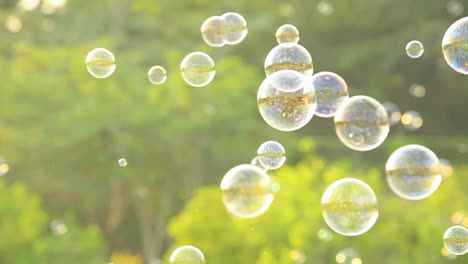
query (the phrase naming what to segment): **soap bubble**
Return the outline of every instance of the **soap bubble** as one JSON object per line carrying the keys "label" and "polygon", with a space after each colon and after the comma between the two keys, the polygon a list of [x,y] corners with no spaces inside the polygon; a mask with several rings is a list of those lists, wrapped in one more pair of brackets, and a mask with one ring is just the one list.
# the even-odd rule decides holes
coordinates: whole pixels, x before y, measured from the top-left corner
{"label": "soap bubble", "polygon": [[409,88],[409,92],[413,97],[420,98],[424,97],[426,93],[426,91],[425,87],[419,84],[412,84]]}
{"label": "soap bubble", "polygon": [[443,236],[444,244],[444,245],[449,252],[455,255],[462,255],[468,252],[468,229],[462,226],[453,226],[446,230],[446,231]]}
{"label": "soap bubble", "polygon": [[273,201],[272,182],[267,173],[262,169],[256,166],[248,164],[244,164],[235,167],[228,171],[221,182],[221,189],[223,193],[222,200],[227,210],[232,214],[238,217],[245,218],[251,218],[256,217],[264,213],[270,206]]}
{"label": "soap bubble", "polygon": [[451,25],[446,32],[443,39],[442,46],[444,57],[449,66],[456,71],[466,75],[468,75],[468,47],[467,49],[468,41],[468,17],[464,17]]}
{"label": "soap bubble", "polygon": [[332,72],[321,72],[312,76],[311,81],[316,93],[317,97],[317,107],[315,113],[317,116],[324,117],[333,117],[337,110],[340,105],[349,98],[348,92],[348,88],[346,82],[338,75]]}
{"label": "soap bubble", "polygon": [[305,48],[298,44],[294,43],[283,43],[278,45],[271,50],[267,56],[264,64],[265,70],[267,76],[277,71],[284,70],[294,70],[299,72],[309,77],[313,75],[313,65],[312,58],[310,54]]}
{"label": "soap bubble", "polygon": [[201,28],[202,37],[206,44],[213,47],[223,47],[226,43],[225,30],[225,23],[223,18],[219,16],[213,16],[206,19],[202,25]]}
{"label": "soap bubble", "polygon": [[267,141],[260,145],[257,151],[258,156],[258,160],[263,167],[270,170],[274,170],[279,168],[285,163],[286,159],[286,155],[284,147],[279,143],[275,141]]}
{"label": "soap bubble", "polygon": [[334,11],[333,5],[327,1],[322,1],[318,4],[317,8],[320,14],[327,16],[331,15]]}
{"label": "soap bubble", "polygon": [[253,165],[262,169],[266,171],[268,171],[267,169],[263,167],[259,161],[258,157],[256,155],[251,161],[251,165]]}
{"label": "soap bubble", "polygon": [[420,114],[418,112],[414,111],[408,111],[404,113],[401,118],[401,123],[403,124],[404,128],[410,131],[415,131],[422,127],[423,123],[424,123],[422,118]]}
{"label": "soap bubble", "polygon": [[187,245],[186,246],[182,246],[176,249],[171,255],[169,259],[170,263],[171,264],[205,264],[205,258],[202,252],[197,248],[193,246]]}
{"label": "soap bubble", "polygon": [[414,41],[410,41],[406,46],[406,51],[407,55],[411,58],[418,58],[422,56],[424,52],[424,48],[422,43],[416,40],[412,40]]}
{"label": "soap bubble", "polygon": [[122,159],[119,159],[118,163],[120,167],[124,167],[127,166],[127,160],[124,158],[120,158]]}
{"label": "soap bubble", "polygon": [[149,81],[153,84],[158,85],[162,84],[166,81],[167,77],[167,73],[165,69],[161,66],[157,65],[159,66],[154,66],[150,68],[147,74],[148,76]]}
{"label": "soap bubble", "polygon": [[10,166],[4,159],[0,157],[0,176],[4,176],[6,174],[10,171]]}
{"label": "soap bubble", "polygon": [[88,72],[95,78],[106,78],[110,76],[114,72],[116,68],[114,55],[109,50],[102,48],[96,48],[89,52],[86,58],[85,63],[86,63]]}
{"label": "soap bubble", "polygon": [[390,126],[394,126],[400,123],[400,120],[402,115],[400,111],[400,108],[395,103],[391,102],[386,102],[382,103],[382,105],[384,108],[386,110]]}
{"label": "soap bubble", "polygon": [[452,0],[448,2],[446,7],[449,14],[455,17],[457,17],[463,14],[464,10],[464,6],[463,5],[460,1],[456,0]]}
{"label": "soap bubble", "polygon": [[237,13],[229,12],[222,15],[221,17],[224,21],[225,29],[225,38],[226,44],[230,45],[234,45],[239,43],[243,41],[248,34],[247,23],[243,16]]}
{"label": "soap bubble", "polygon": [[322,214],[325,221],[330,228],[341,235],[350,236],[355,236],[360,235],[368,231],[375,223],[378,217],[377,199],[374,192],[371,187],[361,180],[350,178],[343,178],[332,183],[326,190],[323,195],[321,200],[322,208]]}
{"label": "soap bubble", "polygon": [[298,29],[294,26],[289,24],[284,24],[277,29],[276,33],[276,37],[277,41],[279,44],[286,43],[298,43],[300,38]]}
{"label": "soap bubble", "polygon": [[353,96],[344,102],[338,109],[334,118],[336,132],[338,137],[344,145],[354,150],[362,151],[366,151],[374,149],[381,145],[387,137],[389,130],[389,123],[386,111],[382,105],[376,100],[367,96]]}
{"label": "soap bubble", "polygon": [[440,170],[440,165],[438,157],[429,149],[420,145],[407,145],[399,148],[391,154],[386,164],[386,170],[387,180],[392,191],[402,198],[409,200],[420,200],[428,197],[437,190],[442,180],[442,176]]}
{"label": "soap bubble", "polygon": [[215,64],[210,56],[202,52],[192,52],[185,57],[182,61],[180,67],[181,72],[182,76],[186,83],[192,86],[196,87],[200,87],[208,85],[214,78],[216,73],[214,68]]}
{"label": "soap bubble", "polygon": [[299,90],[303,88],[308,80],[304,75],[296,71],[290,70],[281,70],[276,72],[275,72],[268,76],[268,80],[273,87],[283,92],[294,92]]}
{"label": "soap bubble", "polygon": [[261,116],[271,126],[276,129],[283,131],[291,131],[299,129],[306,125],[310,121],[314,114],[316,106],[316,97],[314,89],[310,82],[305,82],[304,87],[294,92],[283,92],[273,86],[270,81],[270,75],[262,82],[257,95],[257,102]]}
{"label": "soap bubble", "polygon": [[441,169],[441,175],[444,177],[450,177],[453,173],[454,171],[452,166],[450,162],[446,159],[440,159],[439,161]]}

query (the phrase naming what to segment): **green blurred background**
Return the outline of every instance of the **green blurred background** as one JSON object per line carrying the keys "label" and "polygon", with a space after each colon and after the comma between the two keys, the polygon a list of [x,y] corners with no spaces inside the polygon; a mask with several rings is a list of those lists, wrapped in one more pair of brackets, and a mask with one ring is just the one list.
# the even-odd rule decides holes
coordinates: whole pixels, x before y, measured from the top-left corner
{"label": "green blurred background", "polygon": [[[3,22],[0,32],[0,154],[3,158],[0,182],[0,263],[73,264],[112,263],[116,264],[167,263],[168,256],[176,246],[191,244],[204,251],[208,264],[235,264],[336,263],[338,251],[353,248],[362,263],[401,263],[468,263],[468,256],[452,257],[443,250],[442,234],[452,224],[468,224],[468,108],[468,77],[455,72],[444,62],[440,42],[449,25],[467,14],[468,0],[327,0],[239,0],[235,1],[191,0],[0,0],[0,18]],[[300,31],[300,43],[312,53],[315,72],[327,70],[338,73],[347,81],[351,95],[366,94],[379,100],[396,102],[402,111],[415,110],[422,114],[425,123],[418,131],[410,132],[400,125],[392,128],[383,146],[369,152],[357,152],[346,148],[336,137],[332,119],[315,118],[304,128],[292,133],[279,132],[268,126],[259,115],[256,103],[256,91],[264,77],[263,60],[276,43],[274,33],[284,23],[294,24]],[[224,174],[235,165],[251,162],[260,143],[276,139],[286,147],[288,165],[270,174],[282,187],[269,211],[256,219],[242,220],[228,216],[222,205],[219,184]],[[387,158],[396,148],[409,143],[423,144],[453,163],[454,174],[444,180],[438,191],[427,199],[416,202],[405,201],[391,192],[385,180],[384,167]],[[355,177],[366,181],[375,191],[379,200],[380,217],[373,229],[358,237],[342,237],[328,229],[321,216],[320,197],[330,183],[342,177]],[[249,34],[240,45],[211,49],[201,40],[200,27],[205,19],[229,11],[238,12],[247,19]],[[183,82],[179,72],[180,61],[191,51],[205,51],[215,59],[217,75],[211,85],[194,89]],[[84,61],[87,53],[95,47],[104,47],[114,52],[117,63],[117,71],[109,79],[95,79],[88,74]],[[150,85],[146,75],[148,68],[160,64],[168,69],[168,81],[160,86]],[[425,55],[415,60],[405,55],[405,44],[415,38],[425,45]],[[427,92],[421,99],[410,95],[409,87],[415,83],[423,85]],[[122,168],[117,161],[126,157],[128,165]]]}

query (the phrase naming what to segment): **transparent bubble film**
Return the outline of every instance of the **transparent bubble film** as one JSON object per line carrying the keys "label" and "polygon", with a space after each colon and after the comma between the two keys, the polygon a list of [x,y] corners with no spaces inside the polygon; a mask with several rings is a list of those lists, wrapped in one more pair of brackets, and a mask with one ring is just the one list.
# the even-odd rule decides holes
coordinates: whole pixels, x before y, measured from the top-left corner
{"label": "transparent bubble film", "polygon": [[360,235],[368,231],[375,223],[378,217],[377,199],[374,192],[371,187],[361,180],[350,178],[343,178],[332,183],[326,190],[323,195],[321,200],[323,217],[328,226],[337,233],[347,236],[355,236]]}
{"label": "transparent bubble film", "polygon": [[334,121],[336,133],[341,142],[348,147],[354,150],[361,151],[366,151],[374,149],[381,145],[386,138],[389,132],[389,123],[387,113],[382,105],[376,100],[367,96],[353,96],[344,102],[337,110]]}
{"label": "transparent bubble film", "polygon": [[109,50],[102,48],[96,48],[89,52],[85,60],[88,72],[95,78],[106,78],[113,74],[116,68],[115,59],[114,55]]}
{"label": "transparent bubble film", "polygon": [[171,255],[169,259],[170,263],[171,264],[205,264],[205,258],[202,252],[197,248],[193,246],[187,245],[186,246],[182,246],[176,249]]}
{"label": "transparent bubble film", "polygon": [[406,145],[393,152],[386,163],[386,170],[387,180],[392,191],[402,198],[409,200],[419,200],[427,198],[437,190],[442,180],[440,165],[438,157],[429,149],[420,145]]}
{"label": "transparent bubble film", "polygon": [[256,217],[264,213],[270,206],[273,200],[272,182],[266,171],[256,166],[249,164],[245,164],[243,165],[238,165],[227,172],[221,182],[222,198],[224,204],[227,210],[228,211],[235,216],[243,218],[251,218]]}
{"label": "transparent bubble film", "polygon": [[319,72],[311,77],[311,81],[316,93],[317,97],[317,106],[315,114],[321,117],[333,117],[335,114],[338,108],[343,102],[349,98],[348,91],[348,87],[346,83],[340,76],[335,73],[331,72]]}
{"label": "transparent bubble film", "polygon": [[298,29],[294,26],[289,24],[284,24],[277,29],[276,33],[276,37],[277,41],[279,44],[286,43],[298,43],[300,38]]}
{"label": "transparent bubble film", "polygon": [[466,227],[462,226],[453,226],[446,230],[446,231],[443,236],[444,245],[451,254],[458,255],[462,255],[468,253],[468,230]]}
{"label": "transparent bubble film", "polygon": [[279,143],[275,141],[268,141],[259,146],[257,153],[257,157],[260,164],[265,168],[269,170],[274,170],[279,168],[285,163],[286,159],[286,155],[284,147]]}
{"label": "transparent bubble film", "polygon": [[210,56],[202,52],[194,52],[187,55],[182,61],[180,67],[181,72],[182,76],[186,83],[192,86],[197,87],[202,87],[207,85],[214,79],[216,72],[214,67],[216,65]]}
{"label": "transparent bubble film", "polygon": [[238,44],[243,41],[246,37],[248,33],[247,23],[244,17],[237,13],[229,12],[222,15],[221,18],[223,19],[225,28],[225,38],[226,44],[230,45],[234,45]]}
{"label": "transparent bubble film", "polygon": [[454,70],[458,72],[463,74],[468,75],[468,17],[464,17],[451,25],[446,32],[443,38],[442,47],[444,57],[448,65]]}
{"label": "transparent bubble film", "polygon": [[274,72],[282,70],[292,70],[297,71],[307,76],[312,76],[313,72],[313,65],[312,58],[310,54],[305,48],[298,44],[292,43],[284,43],[278,45],[272,49],[266,57],[264,66],[266,75],[268,76]]}

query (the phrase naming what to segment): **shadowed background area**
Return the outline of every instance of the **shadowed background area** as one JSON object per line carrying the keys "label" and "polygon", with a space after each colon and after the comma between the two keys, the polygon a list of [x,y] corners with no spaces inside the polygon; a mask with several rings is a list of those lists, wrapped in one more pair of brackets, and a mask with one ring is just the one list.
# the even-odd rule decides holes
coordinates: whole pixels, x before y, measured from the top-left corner
{"label": "shadowed background area", "polygon": [[[0,78],[2,82],[0,100],[0,173],[0,263],[75,264],[113,263],[118,264],[167,263],[168,256],[177,246],[191,244],[203,250],[208,263],[235,264],[344,263],[343,255],[354,253],[354,263],[411,264],[467,263],[467,256],[451,257],[443,247],[442,235],[453,223],[468,226],[468,121],[468,77],[452,70],[443,59],[441,44],[444,33],[453,22],[467,15],[468,2],[459,0],[367,0],[345,1],[286,0],[190,1],[159,0],[0,0]],[[259,115],[256,99],[257,90],[265,76],[263,66],[264,58],[276,44],[275,30],[287,22],[299,28],[300,42],[313,56],[314,72],[329,71],[338,73],[348,83],[350,95],[368,95],[382,102],[391,101],[398,105],[402,113],[413,109],[421,115],[424,124],[413,132],[400,124],[391,128],[388,138],[378,149],[367,152],[356,152],[345,147],[336,137],[333,120],[314,117],[306,127],[294,132],[279,132],[268,126]],[[229,169],[239,164],[250,163],[259,145],[268,140],[277,140],[286,148],[287,164],[270,175],[280,187],[270,209],[262,216],[248,220],[237,219],[227,214],[222,204],[219,183]],[[391,191],[385,179],[385,161],[396,148],[411,143],[424,145],[453,164],[454,174],[445,178],[436,193],[423,201],[404,201]],[[378,196],[379,218],[372,230],[358,237],[344,237],[332,232],[322,220],[320,198],[329,184],[343,177],[355,177],[368,183]],[[249,34],[239,45],[211,48],[203,42],[199,29],[205,18],[231,11],[241,13],[247,19]],[[182,79],[178,66],[185,55],[194,51],[208,52],[216,64],[216,78],[207,87],[191,88]],[[95,79],[86,71],[85,58],[90,49],[105,47],[115,53],[117,69],[108,79]],[[146,75],[149,67],[163,65],[168,73],[168,80],[160,86],[151,85]],[[420,59],[411,59],[406,55],[405,46],[411,40],[422,41],[425,51]],[[127,166],[119,167],[121,157],[127,160]]]}

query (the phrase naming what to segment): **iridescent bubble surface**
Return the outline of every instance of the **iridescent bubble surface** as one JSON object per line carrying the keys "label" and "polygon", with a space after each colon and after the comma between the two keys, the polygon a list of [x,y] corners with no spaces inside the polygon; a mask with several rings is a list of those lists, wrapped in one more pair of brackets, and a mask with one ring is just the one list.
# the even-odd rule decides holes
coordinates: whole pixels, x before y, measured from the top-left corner
{"label": "iridescent bubble surface", "polygon": [[223,18],[219,16],[214,16],[207,18],[204,22],[201,27],[201,31],[202,37],[206,44],[213,47],[223,47],[226,43],[226,35],[225,37],[226,32],[225,23]]}
{"label": "iridescent bubble surface", "polygon": [[167,73],[165,69],[161,66],[157,65],[159,66],[154,66],[149,69],[147,74],[148,76],[149,81],[153,84],[158,85],[162,84],[166,81],[167,77]]}
{"label": "iridescent bubble surface", "polygon": [[279,44],[286,43],[298,43],[300,38],[298,29],[294,26],[290,24],[284,24],[277,29],[276,33],[276,37],[277,41]]}
{"label": "iridescent bubble surface", "polygon": [[249,164],[245,164],[243,165],[238,165],[227,172],[221,182],[222,199],[226,209],[232,214],[238,217],[245,218],[251,218],[256,217],[264,213],[270,206],[273,200],[272,182],[266,171],[256,166]]}
{"label": "iridescent bubble surface", "polygon": [[446,231],[443,236],[444,245],[449,252],[455,255],[462,255],[468,252],[468,229],[462,226],[453,226],[446,230]]}
{"label": "iridescent bubble surface", "polygon": [[340,76],[335,73],[331,72],[320,72],[312,76],[311,81],[316,93],[317,97],[317,107],[315,113],[317,116],[324,117],[333,117],[335,114],[338,108],[343,102],[349,98],[348,87],[346,83]]}
{"label": "iridescent bubble surface", "polygon": [[192,52],[185,57],[182,61],[180,67],[181,72],[182,76],[186,83],[192,86],[197,87],[202,87],[207,85],[214,79],[216,72],[214,67],[216,65],[210,56],[202,52]]}
{"label": "iridescent bubble surface", "polygon": [[401,118],[401,122],[403,126],[406,130],[412,131],[416,131],[422,127],[424,123],[423,119],[419,113],[415,111],[411,110],[404,113]]}
{"label": "iridescent bubble surface", "polygon": [[390,126],[394,126],[400,123],[400,121],[402,114],[401,114],[399,106],[392,102],[385,102],[381,104],[384,108],[386,110]]}
{"label": "iridescent bubble surface", "polygon": [[268,80],[271,84],[273,86],[277,89],[283,92],[294,92],[299,90],[306,85],[307,79],[304,75],[296,71],[290,70],[281,70],[276,72],[275,72],[268,76]]}
{"label": "iridescent bubble surface", "polygon": [[257,102],[259,109],[261,115],[266,122],[268,124],[274,128],[283,131],[293,131],[301,128],[307,124],[310,121],[314,114],[316,106],[316,97],[314,89],[310,82],[305,82],[304,87],[294,92],[283,92],[273,86],[268,76],[262,83],[257,94]]}
{"label": "iridescent bubble surface", "polygon": [[109,50],[102,48],[96,48],[89,52],[85,60],[88,72],[95,78],[106,78],[113,74],[116,68],[115,59],[114,55]]}
{"label": "iridescent bubble surface", "polygon": [[366,232],[374,225],[377,220],[378,216],[377,200],[374,192],[371,187],[364,182],[360,180],[352,178],[343,178],[332,183],[326,190],[323,195],[321,200],[322,208],[322,214],[325,221],[330,228],[341,235],[350,236],[355,236],[360,235]]}
{"label": "iridescent bubble surface", "polygon": [[456,71],[463,74],[468,75],[468,17],[464,17],[451,25],[446,32],[443,39],[442,46],[443,54],[446,61],[449,66]]}
{"label": "iridescent bubble surface", "polygon": [[412,40],[414,41],[410,41],[406,46],[406,52],[409,57],[414,58],[418,58],[422,56],[424,52],[424,48],[422,43],[416,40]]}
{"label": "iridescent bubble surface", "polygon": [[305,48],[298,44],[292,43],[282,43],[273,48],[269,53],[266,58],[264,65],[265,71],[267,76],[277,71],[284,70],[292,70],[297,71],[307,76],[312,76],[313,72],[313,65],[312,58],[310,54]]}
{"label": "iridescent bubble surface", "polygon": [[234,45],[239,43],[243,41],[246,37],[248,33],[247,23],[244,17],[237,13],[229,12],[222,15],[221,17],[224,21],[225,29],[225,38],[226,44],[230,45]]}
{"label": "iridescent bubble surface", "polygon": [[392,191],[402,198],[409,200],[419,200],[427,198],[437,190],[442,180],[439,159],[430,149],[420,145],[412,144],[414,145],[407,145],[399,148],[391,154],[386,164],[386,173],[388,183]]}
{"label": "iridescent bubble surface", "polygon": [[286,155],[284,147],[279,143],[275,141],[268,141],[261,144],[257,151],[258,162],[265,168],[270,170],[274,170],[279,168],[285,163],[286,159]]}
{"label": "iridescent bubble surface", "polygon": [[376,100],[367,96],[353,96],[344,102],[338,109],[334,118],[336,134],[342,143],[353,150],[362,151],[366,151],[374,149],[381,145],[386,138],[389,132],[389,123],[386,111],[382,105]]}
{"label": "iridescent bubble surface", "polygon": [[202,251],[195,247],[194,246],[186,245],[187,246],[182,246],[176,249],[171,255],[169,259],[170,263],[171,264],[205,264],[205,258],[202,252]]}

